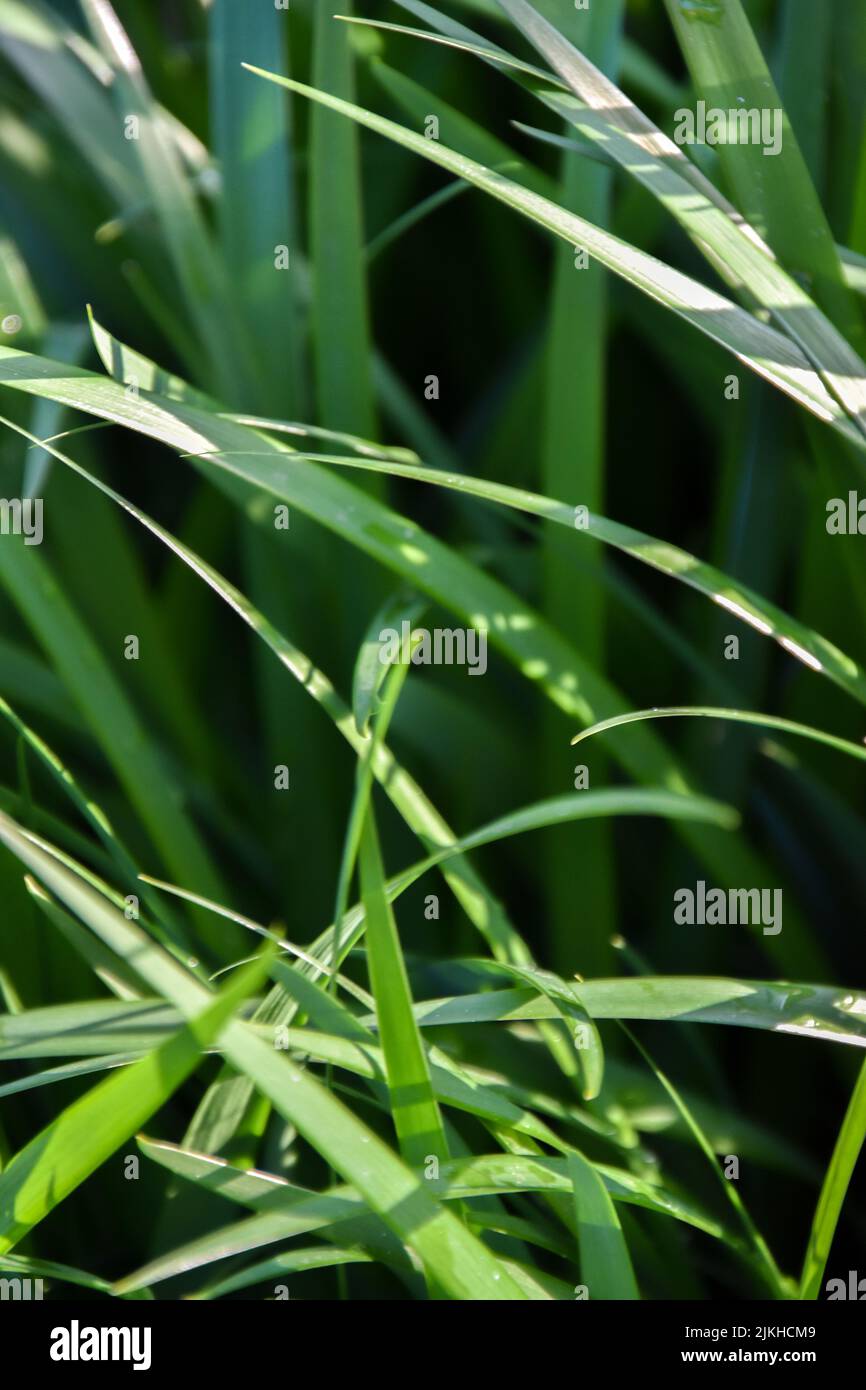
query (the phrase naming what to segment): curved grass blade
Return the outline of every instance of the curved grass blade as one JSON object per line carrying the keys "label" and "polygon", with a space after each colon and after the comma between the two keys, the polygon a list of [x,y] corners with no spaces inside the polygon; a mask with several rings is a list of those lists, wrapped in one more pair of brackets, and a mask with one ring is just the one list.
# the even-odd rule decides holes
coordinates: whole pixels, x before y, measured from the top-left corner
{"label": "curved grass blade", "polygon": [[[334,1221],[356,1214],[360,1206],[356,1192],[350,1187],[335,1188],[320,1194],[303,1194],[300,1203],[297,1188],[270,1174],[253,1171],[242,1172],[222,1162],[160,1142],[140,1141],[143,1151],[179,1175],[203,1182],[210,1190],[281,1219],[305,1218],[310,1206]],[[450,1161],[428,1185],[444,1200],[450,1201],[508,1192],[572,1192],[567,1159],[503,1154],[495,1154]],[[685,1222],[738,1248],[738,1243],[722,1226],[693,1205],[621,1169],[599,1164],[594,1166],[612,1197]],[[134,1276],[115,1285],[116,1292],[142,1286]]]}
{"label": "curved grass blade", "polygon": [[57,1281],[101,1293],[111,1293],[111,1286],[109,1282],[99,1277],[67,1265],[4,1252],[2,1259],[2,1268],[4,1273],[17,1272],[25,1276]]}
{"label": "curved grass blade", "polygon": [[[597,1020],[608,1018],[709,1023],[755,1028],[866,1048],[866,992],[828,986],[683,976],[596,980],[579,983],[577,991],[589,1015]],[[514,989],[432,1000],[416,1005],[416,1016],[423,1027],[479,1022],[516,1022],[552,1018],[557,1013],[551,1001],[525,990]],[[487,960],[473,963],[482,974],[491,967]]]}
{"label": "curved grass blade", "polygon": [[393,1270],[417,1297],[422,1292],[415,1259],[379,1219],[366,1213],[362,1199],[349,1187],[335,1187],[319,1193],[290,1183],[280,1177],[255,1170],[245,1172],[223,1160],[180,1146],[139,1136],[138,1145],[144,1155],[179,1177],[251,1210],[255,1215],[197,1239],[154,1260],[117,1282],[114,1291],[120,1293],[141,1289],[184,1272],[282,1240],[313,1232],[338,1245],[358,1245]]}
{"label": "curved grass blade", "polygon": [[29,1073],[17,1080],[0,1085],[0,1098],[55,1084],[65,1080],[130,1065],[140,1059],[140,1053],[123,1052],[94,1059],[87,1059]]}
{"label": "curved grass blade", "polygon": [[[179,403],[141,398],[132,402],[115,382],[7,350],[0,350],[0,380],[25,391],[71,399],[91,414],[119,421],[162,440],[179,451],[197,455],[197,464],[246,509],[254,500],[246,489],[249,484],[300,508],[457,613],[464,614],[472,626],[487,632],[492,642],[565,713],[586,724],[596,722],[596,709],[625,711],[623,698],[579,653],[510,590],[458,553],[369,496],[301,459],[258,436],[262,449],[249,450],[250,431]],[[744,842],[728,841],[723,852],[711,833],[683,822],[683,835],[720,879],[734,883],[756,881],[761,864]],[[687,790],[689,780],[661,743],[644,730],[635,730],[627,749],[616,751],[623,764],[641,781],[662,781],[673,788]],[[796,951],[799,971],[816,974],[827,968],[821,950],[796,914],[788,911],[785,936],[761,938],[784,962]],[[498,913],[497,925],[511,934]]]}
{"label": "curved grass blade", "polygon": [[[212,1043],[248,993],[261,980],[264,970],[261,961],[239,974],[222,993],[189,1019],[183,1030],[151,1054],[102,1083],[66,1109],[11,1160],[0,1176],[0,1254],[10,1249],[97,1168],[161,1106],[196,1067],[204,1049]],[[0,818],[0,835],[11,848],[10,827],[5,817]]]}
{"label": "curved grass blade", "polygon": [[279,1283],[286,1274],[359,1263],[370,1263],[372,1256],[360,1250],[318,1246],[291,1250],[251,1266],[225,1278],[190,1296],[194,1300],[213,1300],[254,1285],[275,1280]]}
{"label": "curved grass blade", "polygon": [[[126,896],[113,888],[109,882],[72,855],[33,831],[26,830],[25,835],[29,842],[61,864],[101,896],[121,911],[126,912],[129,905]],[[195,974],[204,978],[204,969],[197,957],[190,955],[182,939],[176,944],[171,938],[171,933],[154,921],[139,917],[143,924],[155,936]],[[39,906],[44,910],[48,898],[40,886],[28,880],[25,874],[25,885],[30,895],[39,899]],[[116,983],[126,976],[121,963],[104,956],[105,964],[114,968]],[[25,812],[27,808],[25,800],[21,797],[20,805]],[[94,963],[99,953],[89,955],[88,959]],[[52,911],[61,911],[56,904],[52,904]],[[86,859],[90,846],[84,846]],[[109,861],[107,868],[109,873],[113,867]]]}
{"label": "curved grass blade", "polygon": [[[48,450],[135,517],[186,563],[264,640],[284,666],[320,704],[356,752],[364,750],[368,744],[358,733],[352,716],[324,674],[313,667],[311,661],[273,627],[246,598],[200,558],[132,504],[48,444]],[[529,959],[527,950],[502,909],[483,884],[478,875],[467,866],[458,865],[444,875],[469,916],[495,950],[515,959]],[[388,749],[380,745],[373,758],[374,774],[414,832],[435,842],[453,843],[455,837],[412,778],[402,769]],[[10,427],[30,437],[23,429],[9,421]]]}
{"label": "curved grass blade", "polygon": [[[336,1171],[355,1184],[367,1203],[421,1259],[430,1278],[456,1299],[520,1299],[524,1295],[496,1258],[454,1215],[438,1205],[415,1175],[367,1126],[305,1071],[297,1068],[240,1020],[227,1025],[221,1042],[226,1057],[237,1070],[246,1073],[286,1120],[293,1125]],[[123,958],[134,962],[134,969],[181,1011],[188,1022],[213,998],[201,984],[138,929],[50,857],[31,844],[8,817],[0,816],[0,839],[34,874]],[[129,1071],[105,1085],[126,1081]]]}
{"label": "curved grass blade", "polygon": [[[564,795],[514,812],[437,851],[398,874],[385,885],[387,901],[393,901],[430,869],[477,848],[526,831],[564,824],[571,821],[626,814],[656,814],[731,829],[738,823],[737,813],[728,807],[691,794],[687,796],[652,788],[614,788]],[[338,934],[332,924],[313,944],[311,950],[323,963],[317,968],[323,972],[327,961],[338,963],[361,938],[365,928],[364,907],[356,906],[344,917]],[[574,1074],[570,1047],[564,1069],[569,1076]],[[597,1074],[591,1059],[593,1071],[587,1083],[592,1090]]]}
{"label": "curved grass blade", "polygon": [[[377,1045],[375,1032],[367,1028],[338,1001],[306,978],[299,969],[290,969],[283,961],[275,960],[271,966],[271,974],[312,1021],[316,1031],[289,1027],[281,1020],[281,1040],[301,1054],[347,1070],[373,1083],[380,1083],[388,1074],[384,1051]],[[565,1147],[553,1130],[526,1107],[491,1089],[469,1069],[460,1065],[438,1047],[424,1045],[418,1035],[415,1046],[426,1053],[427,1078],[422,1087],[439,1104],[456,1108],[489,1123],[529,1136],[558,1150]],[[375,1002],[367,997],[367,1006],[373,1010]],[[447,1151],[443,1138],[441,1153]]]}
{"label": "curved grass blade", "polygon": [[599,1032],[586,1010],[575,988],[551,972],[537,969],[503,964],[498,968],[533,988],[550,1000],[565,1024],[576,1049],[583,1086],[583,1098],[588,1101],[597,1098],[601,1091],[604,1071],[604,1054]]}
{"label": "curved grass blade", "polygon": [[303,454],[312,461],[337,466],[385,472],[490,501],[568,528],[572,532],[588,535],[695,589],[761,634],[772,637],[792,657],[834,681],[862,703],[866,703],[866,674],[859,665],[831,642],[754,591],[678,547],[590,511],[528,491],[462,473],[452,473],[418,464],[390,462],[383,459],[349,459],[341,455]]}
{"label": "curved grass blade", "polygon": [[[542,102],[602,148],[651,192],[684,227],[703,255],[740,296],[745,288],[756,306],[766,309],[814,366],[828,390],[843,406],[861,437],[866,433],[866,367],[845,338],[822,313],[799,283],[778,264],[764,241],[673,141],[654,125],[596,66],[525,0],[501,0],[502,7],[549,62],[581,104],[556,92],[549,76],[540,82],[509,64],[506,70]],[[491,61],[489,55],[478,49],[477,36],[417,0],[397,0],[403,7],[419,15],[461,47]],[[680,26],[704,29],[708,26],[690,26],[681,14]]]}
{"label": "curved grass blade", "polygon": [[38,882],[29,875],[25,875],[25,886],[31,898],[53,926],[57,928],[75,950],[87,963],[110,992],[120,999],[138,999],[142,997],[138,982],[133,974],[99,942],[73,917],[57,904]]}
{"label": "curved grass blade", "polygon": [[[412,623],[418,619],[423,611],[423,606],[418,600],[412,601],[407,594],[402,593],[390,597],[374,617],[363,639],[354,668],[352,686],[352,706],[357,733],[364,738],[369,738],[371,716],[380,706],[382,689],[391,667],[382,658],[382,632],[389,627],[401,631],[403,620]],[[335,920],[339,921],[342,915],[338,913]]]}
{"label": "curved grass blade", "polygon": [[716,718],[786,732],[824,745],[866,762],[866,747],[785,718],[778,717],[757,712],[713,707],[687,707],[683,706],[635,711],[629,714],[616,716],[579,732],[571,739],[572,746],[593,735],[629,724],[654,719],[687,717]]}
{"label": "curved grass blade", "polygon": [[757,1229],[734,1183],[727,1180],[721,1169],[711,1144],[677,1089],[657,1065],[647,1050],[625,1025],[621,1024],[622,1029],[641,1055],[674,1104],[691,1135],[704,1155],[744,1228],[746,1236],[753,1250],[755,1266],[776,1297],[786,1298],[791,1296],[790,1282],[783,1277],[764,1238]]}
{"label": "curved grass blade", "polygon": [[404,25],[346,15],[338,16],[342,21],[406,36],[421,38],[433,44],[469,52],[506,70],[511,70],[553,85],[566,85],[550,72],[510,53],[499,45],[481,37],[469,28],[443,15],[424,4],[407,3],[397,0],[401,7],[425,19],[440,31],[423,30]]}
{"label": "curved grass blade", "polygon": [[584,247],[604,265],[734,354],[739,360],[861,448],[866,447],[863,435],[824,385],[799,347],[784,335],[757,320],[723,296],[651,256],[605,232],[587,221],[437,142],[427,140],[400,125],[343,100],[261,69],[250,68],[256,75],[283,86],[333,110],[460,176],[571,244]]}
{"label": "curved grass blade", "polygon": [[[81,789],[70,771],[53,749],[19,717],[5,699],[0,696],[0,714],[16,731],[19,736],[36,755],[101,841],[121,872],[124,883],[130,887],[140,876],[139,868],[121,841],[102,808]],[[156,895],[145,890],[145,896],[157,919],[164,919],[163,906]],[[173,922],[175,936],[181,929]]]}
{"label": "curved grass blade", "polygon": [[[332,430],[295,421],[287,421],[251,415],[217,412],[224,418],[233,422],[269,432],[307,438],[327,440],[362,456],[377,458],[392,458],[395,462],[420,463],[418,456],[413,450],[401,447],[388,447],[350,433]],[[112,375],[110,362],[101,353],[103,362]],[[158,384],[146,386],[162,395]],[[154,368],[150,375],[155,378],[159,376],[158,369]],[[110,344],[115,341],[101,330]]]}
{"label": "curved grass blade", "polygon": [[110,761],[119,780],[161,856],[179,878],[190,881],[216,897],[223,896],[221,880],[197,832],[182,808],[174,779],[142,727],[137,714],[82,621],[63,592],[44,559],[32,547],[4,546],[0,548],[0,578],[53,662]]}
{"label": "curved grass blade", "polygon": [[[449,1198],[469,1199],[476,1196],[531,1192],[571,1194],[573,1188],[569,1168],[571,1156],[554,1158],[510,1153],[474,1157],[450,1161],[437,1182],[430,1184],[438,1191],[445,1190]],[[597,1163],[594,1168],[611,1197],[681,1221],[717,1238],[734,1248],[741,1249],[741,1243],[720,1224],[691,1203],[622,1169]]]}
{"label": "curved grass blade", "polygon": [[508,814],[441,849],[403,871],[391,881],[395,896],[416,881],[424,872],[454,856],[522,833],[578,820],[621,815],[659,815],[714,824],[720,828],[730,830],[739,824],[738,813],[731,808],[707,798],[650,788],[608,788],[568,794],[548,799]]}
{"label": "curved grass blade", "polygon": [[[753,1028],[866,1048],[866,992],[820,985],[684,976],[634,978],[583,981],[577,989],[588,1014],[596,1020],[610,1019],[691,1022]],[[129,1002],[106,999],[27,1010],[24,1014],[0,1014],[0,1061],[57,1056],[84,1058],[152,1048],[180,1025],[177,1010],[159,1001]],[[420,1027],[500,1022],[515,1023],[555,1018],[558,1014],[552,1002],[531,989],[503,989],[422,1001],[413,1007]],[[491,970],[489,959],[469,962],[481,974]],[[358,1020],[365,1027],[376,1027],[374,1014]],[[273,1028],[259,1028],[256,1036],[273,1036]]]}
{"label": "curved grass blade", "polygon": [[237,312],[225,271],[197,202],[178,147],[176,130],[154,101],[137,56],[109,0],[82,0],[83,11],[112,75],[111,90],[115,101],[118,124],[134,121],[138,137],[126,142],[137,158],[140,178],[156,211],[166,246],[169,250],[188,315],[195,326],[201,360],[210,367],[208,374],[229,403],[238,391],[238,379],[255,380],[245,325]]}
{"label": "curved grass blade", "polygon": [[862,340],[863,332],[845,290],[842,269],[828,221],[804,159],[795,132],[740,0],[726,0],[719,8],[717,24],[693,24],[676,0],[666,0],[667,12],[698,93],[706,99],[707,107],[729,110],[739,108],[772,112],[778,148],[770,159],[765,157],[766,145],[738,138],[723,140],[718,147],[719,158],[746,217],[771,246],[783,264],[808,276],[816,297],[844,334]]}

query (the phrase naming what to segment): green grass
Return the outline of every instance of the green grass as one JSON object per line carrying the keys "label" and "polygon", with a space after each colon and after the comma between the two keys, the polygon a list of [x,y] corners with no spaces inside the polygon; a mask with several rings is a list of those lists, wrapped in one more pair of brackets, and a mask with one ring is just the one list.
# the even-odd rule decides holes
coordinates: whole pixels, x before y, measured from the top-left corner
{"label": "green grass", "polygon": [[[42,543],[0,529],[0,1272],[45,1278],[48,1298],[274,1299],[481,1300],[817,1299],[863,1255],[866,1013],[859,928],[866,886],[862,783],[866,656],[861,536],[828,534],[825,505],[862,485],[866,447],[864,132],[856,0],[838,0],[807,43],[792,0],[612,1],[583,12],[542,0],[371,0],[335,17],[327,5],[180,1],[169,26],[147,1],[0,0],[0,495],[43,500]],[[676,144],[677,111],[706,106],[784,108],[778,156],[752,143]],[[702,880],[710,889],[781,889],[784,926],[678,924],[673,894]],[[425,664],[419,630],[472,631],[485,662]],[[387,667],[381,633],[408,624],[415,661]]]}

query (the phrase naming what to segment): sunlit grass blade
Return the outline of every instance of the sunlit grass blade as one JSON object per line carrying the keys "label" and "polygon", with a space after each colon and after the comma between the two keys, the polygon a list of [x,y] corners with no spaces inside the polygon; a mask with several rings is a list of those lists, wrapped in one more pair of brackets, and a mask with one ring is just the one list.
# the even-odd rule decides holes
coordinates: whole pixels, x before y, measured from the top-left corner
{"label": "sunlit grass blade", "polygon": [[116,1292],[145,1288],[184,1272],[276,1242],[314,1232],[339,1245],[356,1245],[375,1255],[418,1293],[422,1285],[417,1276],[417,1262],[379,1219],[366,1213],[362,1200],[351,1188],[340,1186],[317,1192],[297,1186],[276,1175],[255,1171],[244,1172],[222,1160],[176,1145],[139,1136],[141,1153],[180,1178],[252,1211],[255,1215],[210,1233],[161,1256],[117,1282]]}
{"label": "sunlit grass blade", "polygon": [[[416,463],[420,461],[414,451],[400,447],[388,447],[353,434],[294,421],[287,421],[255,416],[226,413],[225,418],[250,427],[281,435],[295,436],[300,439],[318,439],[325,440],[363,456],[374,458],[392,458],[395,462]],[[147,387],[165,395],[158,383],[158,372],[152,370],[150,374],[152,384]],[[113,376],[118,374],[111,369],[110,357],[103,356],[103,363]]]}
{"label": "sunlit grass blade", "polygon": [[573,1041],[582,1081],[582,1092],[585,1100],[595,1100],[601,1091],[604,1069],[604,1054],[601,1039],[597,1028],[587,1012],[575,987],[551,972],[522,966],[498,965],[497,968],[513,976],[549,999],[566,1025],[569,1036]]}
{"label": "sunlit grass blade", "polygon": [[[866,1048],[866,994],[853,988],[687,976],[586,980],[577,987],[580,998],[591,1018],[702,1023],[751,1028]],[[100,1056],[153,1047],[178,1025],[178,1012],[158,1001],[138,1003],[115,1000],[101,1000],[27,1010],[24,1014],[0,1014],[0,1060]],[[537,1021],[558,1016],[553,1002],[530,989],[500,989],[481,993],[426,1000],[413,1006],[420,1026],[429,1028],[477,1023]],[[473,967],[481,973],[491,962],[474,960]],[[366,1027],[375,1026],[375,1015],[359,1020]]]}
{"label": "sunlit grass blade", "polygon": [[[196,463],[245,508],[252,501],[242,484],[249,484],[300,508],[342,536],[483,631],[529,681],[535,682],[562,712],[588,725],[604,710],[625,711],[625,701],[616,689],[514,592],[412,522],[301,457],[280,449],[277,444],[223,419],[164,398],[133,400],[113,381],[0,348],[0,380],[31,393],[72,400],[89,413],[120,421],[196,458]],[[619,753],[622,762],[640,781],[662,782],[675,790],[688,791],[689,781],[661,743],[640,728]],[[753,882],[761,872],[757,860],[745,842],[729,843],[724,850],[698,827],[683,823],[683,834],[724,881]],[[823,967],[820,948],[789,910],[784,938],[766,938],[766,944],[784,958],[795,951],[802,972],[819,973]],[[252,439],[262,446],[251,450]]]}
{"label": "sunlit grass blade", "polygon": [[[738,294],[747,289],[753,303],[768,308],[792,341],[800,345],[862,435],[866,386],[866,368],[840,332],[823,316],[798,281],[778,264],[761,238],[677,145],[638,109],[600,70],[525,0],[502,0],[502,5],[580,100],[556,92],[556,82],[510,61],[498,64],[554,111],[595,142],[649,190],[686,229],[713,266]],[[414,0],[398,0],[404,8],[421,15],[450,43],[496,63],[474,34],[433,9]],[[428,39],[436,36],[413,30]]]}
{"label": "sunlit grass blade", "polygon": [[[367,1203],[420,1257],[430,1277],[454,1298],[485,1298],[509,1300],[524,1296],[493,1254],[450,1213],[434,1202],[420,1181],[375,1134],[305,1071],[298,1068],[237,1020],[224,1030],[223,1052],[235,1068],[248,1074],[284,1118],[294,1125],[334,1169],[356,1185]],[[134,960],[136,972],[179,1009],[187,1020],[194,1019],[211,997],[206,989],[141,932],[55,861],[31,844],[6,816],[0,819],[0,840],[124,959]],[[106,1084],[125,1081],[128,1072]]]}
{"label": "sunlit grass blade", "polygon": [[636,711],[630,714],[617,716],[581,731],[571,739],[572,744],[577,744],[592,736],[629,724],[653,719],[689,717],[714,718],[785,732],[817,742],[860,760],[866,761],[866,747],[799,723],[787,719],[752,711],[707,707],[671,707]]}
{"label": "sunlit grass blade", "polygon": [[[81,789],[70,770],[40,736],[21,719],[7,702],[0,695],[0,716],[6,720],[42,763],[104,845],[120,871],[125,884],[129,889],[140,876],[138,866],[120,839],[102,808]],[[146,888],[143,893],[157,918],[165,918],[163,907],[157,895],[151,895]],[[180,929],[173,922],[175,933]]]}
{"label": "sunlit grass blade", "polygon": [[[862,991],[818,985],[735,980],[681,976],[665,977],[646,977],[585,981],[576,990],[588,1013],[596,1020],[609,1018],[708,1023],[760,1029],[866,1048],[866,996]],[[440,1026],[456,1023],[534,1020],[555,1017],[557,1010],[550,1000],[523,990],[502,990],[416,1004],[416,1015],[423,1027]],[[478,962],[477,968],[483,970],[486,962]]]}
{"label": "sunlit grass blade", "polygon": [[139,1053],[156,1047],[181,1025],[182,1021],[176,1010],[157,1001],[137,1004],[119,999],[103,999],[29,1009],[20,1014],[0,1014],[0,1062],[45,1057],[101,1057]]}
{"label": "sunlit grass blade", "polygon": [[315,454],[308,457],[337,466],[383,471],[510,507],[599,540],[697,590],[761,634],[773,637],[790,656],[834,680],[862,703],[866,703],[866,674],[856,662],[832,643],[743,584],[681,548],[588,510],[584,513],[567,503],[494,481],[413,464],[374,459],[350,460],[341,456]]}
{"label": "sunlit grass blade", "polygon": [[198,1292],[191,1297],[201,1300],[212,1300],[264,1282],[280,1285],[286,1275],[301,1273],[307,1270],[370,1262],[372,1257],[359,1249],[319,1246],[290,1250],[230,1275]]}
{"label": "sunlit grass blade", "polygon": [[[333,1222],[357,1214],[360,1208],[356,1193],[345,1187],[308,1195],[267,1173],[251,1172],[242,1173],[219,1161],[184,1152],[171,1145],[146,1143],[143,1150],[178,1174],[203,1181],[211,1190],[256,1209],[265,1208],[273,1218],[307,1221],[307,1211],[328,1215]],[[511,1154],[494,1154],[450,1161],[440,1169],[440,1177],[430,1179],[430,1186],[442,1199],[450,1201],[495,1194],[498,1188],[511,1193],[552,1191],[570,1194],[572,1189],[567,1157],[524,1157]],[[725,1229],[694,1204],[674,1196],[618,1168],[600,1164],[595,1167],[607,1190],[614,1198],[668,1216],[735,1244]],[[116,1285],[118,1291],[141,1285],[135,1276]]]}
{"label": "sunlit grass blade", "polygon": [[74,917],[56,903],[36,880],[27,875],[24,881],[31,898],[52,925],[59,930],[72,947],[90,967],[107,989],[119,999],[137,999],[143,997],[138,982],[133,974],[80,924]]}
{"label": "sunlit grass blade", "polygon": [[251,68],[260,77],[278,83],[374,131],[472,183],[561,238],[588,251],[607,267],[732,352],[738,359],[859,446],[866,447],[862,434],[826,389],[802,351],[791,340],[749,315],[723,296],[555,204],[530,193],[519,185],[434,141],[430,141],[393,122],[346,101],[272,73]]}
{"label": "sunlit grass blade", "polygon": [[590,1299],[634,1300],[639,1297],[628,1250],[613,1203],[595,1167],[575,1151],[568,1155],[568,1170],[572,1185],[579,1236],[581,1278]]}
{"label": "sunlit grass blade", "polygon": [[866,1138],[866,1063],[861,1068],[827,1169],[813,1220],[800,1283],[800,1298],[805,1299],[818,1299],[822,1281],[847,1192]]}
{"label": "sunlit grass blade", "polygon": [[251,378],[247,340],[243,324],[234,308],[224,270],[186,174],[174,130],[153,98],[134,49],[109,0],[83,0],[83,9],[95,38],[113,75],[111,87],[116,104],[116,121],[127,134],[126,144],[138,161],[141,179],[156,210],[188,312],[196,328],[199,349],[203,362],[211,364],[207,374],[228,401],[238,392],[244,404],[244,391],[237,386],[239,376]]}
{"label": "sunlit grass blade", "polygon": [[712,109],[770,111],[778,146],[771,158],[766,157],[767,144],[736,136],[719,144],[719,156],[743,212],[787,267],[807,274],[815,296],[844,333],[861,340],[863,333],[847,294],[831,230],[790,121],[770,71],[740,0],[725,0],[719,7],[717,24],[694,24],[675,0],[666,0],[667,11],[698,93]]}
{"label": "sunlit grass blade", "polygon": [[81,1060],[31,1072],[22,1078],[0,1085],[0,1098],[60,1083],[67,1080],[108,1070],[131,1065],[140,1059],[140,1054],[129,1052]]}
{"label": "sunlit grass blade", "polygon": [[[203,1050],[215,1039],[250,990],[262,978],[262,965],[258,965],[239,974],[219,996],[189,1020],[185,1028],[154,1053],[107,1080],[67,1108],[11,1160],[0,1177],[0,1253],[11,1248],[101,1164],[159,1108],[195,1068]],[[4,817],[0,822],[0,835],[9,844],[9,828]]]}
{"label": "sunlit grass blade", "polygon": [[[241,594],[206,563],[140,511],[51,446],[46,446],[54,455],[104,491],[168,545],[189,566],[264,640],[285,668],[320,705],[355,751],[362,752],[367,744],[357,730],[351,711],[346,707],[323,672],[316,669],[310,660],[272,626]],[[479,876],[467,865],[457,864],[445,870],[445,877],[471,919],[495,949],[514,959],[528,959],[527,951],[501,907],[484,886]],[[418,785],[396,761],[388,748],[379,746],[373,759],[373,772],[412,830],[435,843],[452,844],[456,838]]]}
{"label": "sunlit grass blade", "polygon": [[398,933],[384,887],[384,877],[373,811],[371,806],[367,811],[359,852],[360,877],[366,914],[367,957],[372,989],[377,1003],[377,1016],[386,1064],[393,1119],[405,1160],[418,1170],[433,1157],[441,1164],[448,1156],[447,1142],[431,1084],[429,1068],[413,1014],[410,987]]}
{"label": "sunlit grass blade", "polygon": [[[747,232],[731,209],[671,139],[663,135],[525,0],[499,0],[503,7],[592,113],[603,112],[600,122],[578,113],[571,117],[567,103],[554,96],[545,99],[553,109],[560,109],[585,135],[600,132],[608,150],[639,178],[681,222],[718,271],[736,286],[738,280],[806,353],[862,434],[866,434],[866,367],[841,334],[797,284]],[[714,90],[709,104],[715,108],[720,94],[726,97],[720,104],[730,110],[756,103],[759,87],[763,93],[762,106],[767,107],[772,83],[764,67],[764,78],[754,75],[749,82],[753,103],[741,97],[742,73],[724,94]],[[748,144],[730,147],[735,154],[743,150],[763,191],[767,176],[765,149]],[[668,3],[685,45],[716,26],[691,24],[678,4]],[[848,297],[838,271],[836,291],[843,301]],[[814,192],[801,158],[798,165],[814,200]],[[835,247],[827,235],[827,255],[835,263]],[[764,217],[756,225],[759,233],[766,230]],[[809,234],[810,246],[814,246],[818,232]],[[752,51],[748,71],[755,74]],[[752,38],[752,45],[760,62],[760,51]],[[618,111],[613,122],[605,113]],[[696,193],[704,195],[698,206]],[[756,210],[746,204],[747,214]]]}
{"label": "sunlit grass blade", "polygon": [[3,1253],[3,1274],[16,1273],[36,1278],[68,1284],[76,1288],[85,1288],[96,1292],[109,1293],[111,1285],[108,1281],[73,1267],[52,1261],[47,1261],[12,1253]]}

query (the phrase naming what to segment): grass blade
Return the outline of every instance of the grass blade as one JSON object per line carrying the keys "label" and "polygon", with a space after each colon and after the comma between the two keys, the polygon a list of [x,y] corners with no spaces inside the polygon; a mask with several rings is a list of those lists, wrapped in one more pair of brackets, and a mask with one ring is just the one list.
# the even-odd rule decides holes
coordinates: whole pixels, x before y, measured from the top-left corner
{"label": "grass blade", "polygon": [[[310,237],[314,275],[312,324],[318,406],[321,420],[330,427],[370,436],[376,432],[370,371],[370,336],[364,265],[364,241],[357,132],[321,107],[313,116],[310,142],[312,177],[310,196]],[[314,50],[313,81],[323,90],[351,101],[354,91],[353,58],[346,28],[335,20],[327,6],[317,5],[314,11]]]}
{"label": "grass blade", "polygon": [[371,806],[367,811],[360,846],[360,874],[366,917],[366,937],[371,987],[377,1003],[377,1015],[386,1065],[393,1118],[405,1162],[419,1170],[434,1156],[441,1164],[448,1156],[447,1142],[432,1087],[428,1063],[413,1014],[411,992],[398,933],[384,887],[384,876],[373,811]]}
{"label": "grass blade", "polygon": [[591,1299],[636,1300],[639,1296],[629,1254],[614,1206],[596,1169],[577,1152],[571,1152],[568,1158],[568,1171],[571,1180],[579,1234],[581,1277]]}
{"label": "grass blade", "polygon": [[787,267],[806,274],[817,298],[847,337],[862,340],[862,331],[845,290],[842,270],[832,234],[791,123],[740,0],[725,0],[719,7],[718,24],[691,24],[680,4],[665,0],[669,16],[698,92],[706,99],[708,107],[730,110],[740,107],[781,113],[780,150],[768,160],[761,144],[738,140],[719,144],[720,160],[737,194],[742,211]]}
{"label": "grass blade", "polygon": [[[299,1130],[334,1169],[356,1185],[367,1203],[420,1256],[431,1279],[457,1299],[520,1299],[524,1295],[499,1262],[453,1215],[434,1202],[414,1175],[385,1144],[312,1077],[292,1064],[239,1021],[226,1027],[223,1044],[227,1059],[239,1070],[247,1073],[280,1113]],[[0,840],[124,959],[134,960],[136,972],[167,997],[190,1020],[207,1004],[208,992],[146,936],[30,842],[6,816],[0,817]],[[125,1081],[128,1072],[106,1084]]]}
{"label": "grass blade", "polygon": [[[238,5],[232,0],[215,0],[210,12],[211,101],[215,150],[222,174],[219,215],[223,259],[253,342],[257,365],[255,386],[263,410],[297,411],[303,399],[300,309],[297,288],[299,240],[293,194],[292,133],[289,102],[276,94],[266,99],[241,69],[241,59],[273,61],[273,54],[285,54],[287,13],[273,5]],[[288,269],[276,269],[280,247],[287,248]]]}
{"label": "grass blade", "polygon": [[[863,434],[828,391],[799,347],[714,291],[546,199],[529,193],[519,185],[434,141],[429,141],[396,123],[326,93],[260,69],[250,69],[259,76],[298,93],[374,131],[472,183],[572,245],[584,247],[606,267],[697,328],[757,373],[861,448],[866,447]],[[833,378],[844,389],[844,367],[851,370],[850,351]],[[856,386],[862,370],[858,359],[853,379]]]}
{"label": "grass blade", "polygon": [[814,1216],[800,1284],[800,1298],[806,1300],[819,1298],[823,1278],[845,1197],[866,1137],[866,1064],[860,1070],[834,1149],[824,1180]]}
{"label": "grass blade", "polygon": [[832,643],[743,584],[678,547],[592,512],[578,515],[578,509],[566,503],[505,484],[416,464],[315,454],[306,457],[337,466],[381,471],[437,486],[499,504],[591,536],[703,593],[727,612],[766,636],[772,636],[789,655],[832,679],[862,703],[866,703],[866,675],[856,662]]}
{"label": "grass blade", "polygon": [[[190,1020],[184,1030],[147,1057],[105,1081],[67,1109],[12,1159],[0,1177],[0,1254],[11,1248],[130,1137],[170,1096],[197,1065],[203,1049],[210,1044],[263,973],[260,963],[252,969],[241,973],[221,995]],[[16,833],[4,816],[0,820],[0,836],[11,848]]]}
{"label": "grass blade", "polygon": [[866,762],[866,749],[860,744],[856,744],[794,721],[757,712],[706,707],[672,707],[664,709],[643,710],[604,721],[575,735],[571,744],[576,744],[593,735],[627,724],[660,718],[685,717],[717,718],[785,732],[809,739]]}

